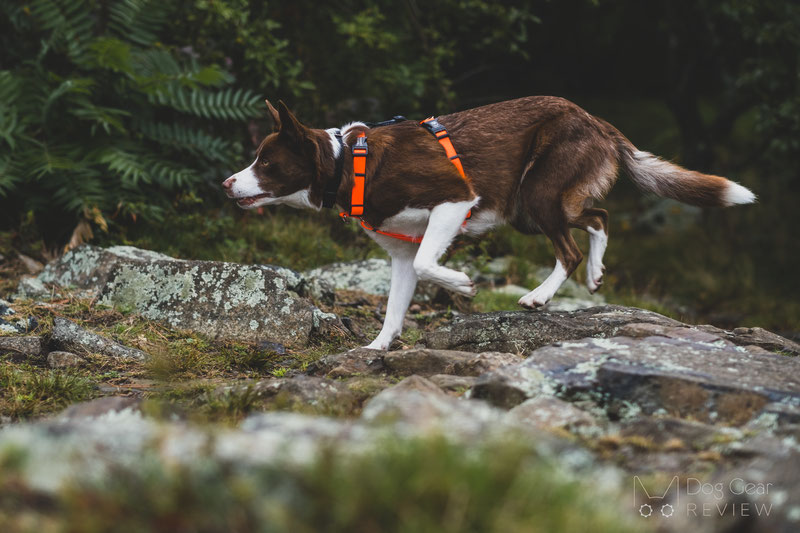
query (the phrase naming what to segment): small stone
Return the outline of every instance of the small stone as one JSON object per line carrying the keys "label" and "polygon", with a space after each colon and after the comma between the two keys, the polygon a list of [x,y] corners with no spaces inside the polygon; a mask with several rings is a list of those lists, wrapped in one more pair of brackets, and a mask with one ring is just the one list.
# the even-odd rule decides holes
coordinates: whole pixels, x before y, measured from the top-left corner
{"label": "small stone", "polygon": [[379,375],[385,373],[384,358],[386,352],[362,348],[357,348],[346,352],[324,356],[308,366],[307,373],[314,376],[324,376],[333,379],[361,375]]}
{"label": "small stone", "polygon": [[9,353],[13,355],[17,355],[29,357],[38,357],[42,352],[42,339],[38,336],[26,336],[22,337],[4,336],[0,338],[0,354]]}
{"label": "small stone", "polygon": [[286,354],[286,349],[283,344],[267,341],[261,341],[257,343],[258,350],[269,351],[281,355]]}
{"label": "small stone", "polygon": [[24,254],[18,253],[17,255],[19,259],[23,264],[30,274],[37,274],[44,269],[44,265],[40,262]]}
{"label": "small stone", "polygon": [[429,380],[438,386],[444,391],[461,393],[467,390],[473,386],[477,378],[469,376],[460,376],[445,374],[437,374],[430,377]]}
{"label": "small stone", "polygon": [[81,327],[69,320],[59,317],[54,320],[51,340],[54,346],[65,351],[96,353],[117,359],[126,360],[136,360],[143,361],[149,357],[145,352],[125,346]]}
{"label": "small stone", "polygon": [[74,353],[63,351],[53,351],[48,354],[47,359],[48,366],[51,368],[62,368],[75,367],[81,365],[84,361],[84,359]]}

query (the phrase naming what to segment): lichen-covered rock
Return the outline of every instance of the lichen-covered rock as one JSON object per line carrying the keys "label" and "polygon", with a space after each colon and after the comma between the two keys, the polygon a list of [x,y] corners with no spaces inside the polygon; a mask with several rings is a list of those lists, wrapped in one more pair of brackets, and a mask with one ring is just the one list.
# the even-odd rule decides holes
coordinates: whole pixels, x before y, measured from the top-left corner
{"label": "lichen-covered rock", "polygon": [[5,354],[10,354],[13,356],[20,356],[28,358],[37,358],[42,354],[43,348],[42,338],[38,336],[0,336],[0,355]]}
{"label": "lichen-covered rock", "polygon": [[18,318],[16,312],[7,301],[0,299],[0,335],[14,335],[22,333],[28,333],[34,330],[38,325],[38,320],[34,317]]}
{"label": "lichen-covered rock", "polygon": [[371,294],[384,296],[388,295],[391,277],[391,266],[388,260],[375,258],[364,260],[335,263],[303,272],[303,276],[309,279],[321,279],[337,290],[359,290]]}
{"label": "lichen-covered rock", "polygon": [[297,377],[266,380],[257,383],[253,388],[256,395],[265,400],[274,408],[321,414],[345,415],[353,413],[357,408],[356,396],[343,382],[330,379],[301,375]]}
{"label": "lichen-covered rock", "polygon": [[115,359],[143,361],[150,357],[145,352],[125,346],[91,331],[84,329],[68,319],[58,317],[54,319],[51,340],[52,345],[64,351],[86,353],[101,354]]}
{"label": "lichen-covered rock", "polygon": [[590,338],[558,343],[536,350],[522,364],[504,368],[480,377],[473,390],[473,397],[484,397],[496,404],[507,405],[518,399],[534,397],[541,393],[542,387],[548,387],[564,398],[573,398],[589,394],[617,417],[640,411],[647,414],[664,413],[684,418],[735,425],[743,425],[772,401],[800,406],[800,359],[760,351],[756,354],[722,339],[692,338],[693,331],[688,327],[689,339],[655,336],[637,339],[625,337]]}
{"label": "lichen-covered rock", "polygon": [[511,353],[523,353],[556,342],[587,337],[608,337],[616,335],[619,329],[628,323],[653,323],[668,326],[683,326],[679,322],[650,311],[613,305],[609,305],[569,312],[529,311],[508,311],[458,316],[451,323],[424,335],[422,343],[429,348],[459,350],[474,352],[496,351]]}
{"label": "lichen-covered rock", "polygon": [[220,262],[178,260],[161,254],[124,246],[103,249],[85,245],[69,252],[60,259],[48,265],[38,279],[44,283],[73,287],[98,294],[100,303],[139,313],[149,319],[165,323],[173,327],[200,332],[209,336],[228,340],[251,341],[266,340],[293,346],[303,346],[313,337],[330,333],[342,334],[344,330],[335,315],[323,312],[302,296],[312,295],[324,302],[331,303],[332,291],[322,280],[309,284],[304,277],[286,268],[260,265],[242,265]]}
{"label": "lichen-covered rock", "polygon": [[597,423],[592,416],[569,403],[551,396],[541,396],[527,400],[510,410],[507,417],[519,423],[542,429],[574,429],[581,426],[593,426]]}

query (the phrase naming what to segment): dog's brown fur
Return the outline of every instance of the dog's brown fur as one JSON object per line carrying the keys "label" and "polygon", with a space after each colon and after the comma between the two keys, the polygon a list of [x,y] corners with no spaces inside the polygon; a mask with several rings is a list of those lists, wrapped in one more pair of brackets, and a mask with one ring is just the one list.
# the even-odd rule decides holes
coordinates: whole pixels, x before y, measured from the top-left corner
{"label": "dog's brown fur", "polygon": [[[724,206],[724,192],[729,183],[726,179],[684,169],[656,159],[670,176],[648,177],[638,166],[636,148],[615,127],[559,97],[537,96],[498,103],[438,117],[439,122],[446,127],[460,156],[469,181],[464,181],[430,134],[413,120],[375,129],[360,127],[351,128],[344,142],[350,147],[360,131],[367,131],[369,145],[364,219],[375,227],[405,208],[431,208],[444,202],[455,202],[481,197],[472,215],[491,209],[525,234],[544,233],[553,243],[557,257],[570,275],[583,257],[570,233],[570,227],[607,231],[608,212],[591,207],[592,200],[602,198],[614,185],[619,167],[624,168],[641,188],[688,203],[704,206]],[[310,186],[309,197],[312,204],[321,206],[324,183],[333,178],[335,162],[328,133],[303,126],[281,102],[277,111],[268,103],[277,131],[266,138],[258,149],[258,159],[270,162],[267,167],[255,166],[262,188],[280,197]],[[345,152],[344,175],[336,201],[345,210],[349,209],[352,184],[352,156]]]}

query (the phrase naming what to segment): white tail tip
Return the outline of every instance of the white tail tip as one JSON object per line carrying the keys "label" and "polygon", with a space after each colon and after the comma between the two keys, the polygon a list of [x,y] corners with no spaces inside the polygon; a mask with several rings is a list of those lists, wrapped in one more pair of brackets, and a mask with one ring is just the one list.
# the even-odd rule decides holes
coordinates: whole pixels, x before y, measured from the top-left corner
{"label": "white tail tip", "polygon": [[745,187],[737,183],[730,181],[724,194],[723,201],[726,206],[730,206],[740,204],[748,204],[756,202],[756,197],[754,193]]}

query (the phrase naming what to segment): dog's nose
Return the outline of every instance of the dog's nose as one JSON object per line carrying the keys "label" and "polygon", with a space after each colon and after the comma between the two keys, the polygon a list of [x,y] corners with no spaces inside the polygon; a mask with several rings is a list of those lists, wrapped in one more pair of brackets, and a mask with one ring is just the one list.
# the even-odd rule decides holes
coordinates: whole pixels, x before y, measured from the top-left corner
{"label": "dog's nose", "polygon": [[223,188],[227,191],[230,192],[232,189],[232,187],[236,180],[236,178],[232,177],[227,178],[222,184]]}

